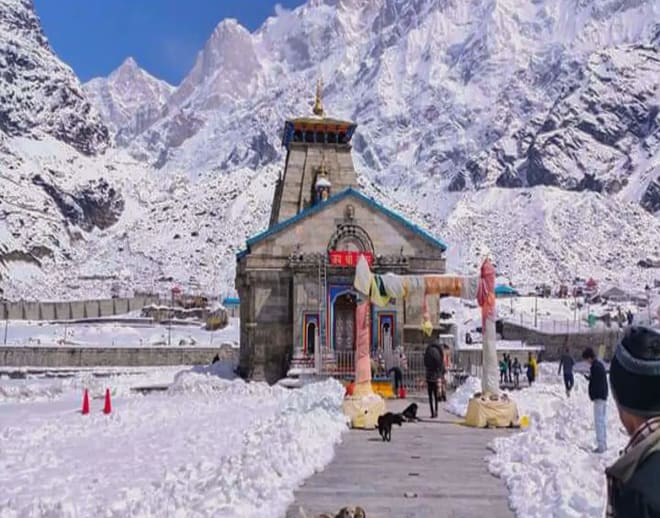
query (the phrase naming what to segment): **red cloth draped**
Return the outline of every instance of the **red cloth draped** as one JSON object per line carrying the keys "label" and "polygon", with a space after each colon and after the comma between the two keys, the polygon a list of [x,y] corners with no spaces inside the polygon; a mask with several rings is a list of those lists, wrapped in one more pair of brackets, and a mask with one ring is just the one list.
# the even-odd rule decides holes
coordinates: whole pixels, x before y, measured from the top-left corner
{"label": "red cloth draped", "polygon": [[481,272],[477,294],[477,300],[482,310],[482,320],[484,321],[488,318],[495,318],[495,278],[496,274],[495,269],[489,259],[486,259],[481,267]]}
{"label": "red cloth draped", "polygon": [[356,308],[356,371],[356,383],[371,382],[371,369],[369,349],[369,312],[370,304],[367,302],[359,302]]}

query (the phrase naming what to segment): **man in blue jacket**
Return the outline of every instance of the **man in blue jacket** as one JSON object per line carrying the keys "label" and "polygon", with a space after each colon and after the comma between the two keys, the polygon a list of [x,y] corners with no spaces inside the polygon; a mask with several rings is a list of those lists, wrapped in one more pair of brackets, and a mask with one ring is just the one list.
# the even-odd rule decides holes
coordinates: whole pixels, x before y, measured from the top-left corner
{"label": "man in blue jacket", "polygon": [[608,389],[607,374],[603,363],[597,359],[593,349],[588,347],[582,354],[582,358],[590,364],[590,374],[585,377],[589,380],[588,392],[591,400],[594,406],[594,420],[596,435],[597,446],[594,453],[604,453],[607,449],[607,407]]}

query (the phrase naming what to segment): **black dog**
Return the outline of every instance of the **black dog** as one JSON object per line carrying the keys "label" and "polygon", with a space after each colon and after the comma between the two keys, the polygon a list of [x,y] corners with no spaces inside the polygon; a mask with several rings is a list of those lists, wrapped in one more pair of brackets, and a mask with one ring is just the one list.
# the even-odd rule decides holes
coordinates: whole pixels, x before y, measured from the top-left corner
{"label": "black dog", "polygon": [[403,417],[399,414],[394,414],[390,412],[385,414],[378,417],[378,429],[379,433],[384,441],[391,441],[391,432],[393,424],[397,423],[400,427],[404,421]]}
{"label": "black dog", "polygon": [[418,405],[415,403],[411,403],[400,415],[406,419],[409,422],[422,421],[417,416]]}

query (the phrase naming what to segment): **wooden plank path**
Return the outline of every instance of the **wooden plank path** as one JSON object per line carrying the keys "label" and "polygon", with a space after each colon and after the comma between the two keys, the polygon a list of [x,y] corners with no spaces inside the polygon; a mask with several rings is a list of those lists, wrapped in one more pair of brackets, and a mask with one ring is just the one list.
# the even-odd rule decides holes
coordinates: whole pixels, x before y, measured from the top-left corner
{"label": "wooden plank path", "polygon": [[365,509],[368,518],[510,518],[514,516],[508,506],[506,489],[502,481],[488,473],[484,457],[488,454],[487,445],[494,437],[512,432],[508,430],[487,430],[470,428],[455,424],[457,418],[441,409],[438,420],[428,420],[429,411],[426,401],[420,398],[388,401],[388,411],[400,411],[413,400],[419,404],[422,422],[394,426],[391,443],[382,442],[377,431],[352,430],[343,435],[343,442],[337,446],[334,460],[324,470],[308,479],[295,495],[296,500],[289,510],[297,509],[300,505],[308,514],[335,513],[342,507],[359,505]]}

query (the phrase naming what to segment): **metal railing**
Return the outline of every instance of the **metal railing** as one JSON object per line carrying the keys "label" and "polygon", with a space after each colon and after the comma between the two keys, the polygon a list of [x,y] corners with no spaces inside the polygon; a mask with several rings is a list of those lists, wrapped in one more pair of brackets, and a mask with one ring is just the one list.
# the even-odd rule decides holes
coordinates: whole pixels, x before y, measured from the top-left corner
{"label": "metal railing", "polygon": [[[424,365],[424,351],[412,351],[406,354],[406,360],[402,365],[398,365],[402,372],[402,382],[408,392],[419,391],[426,391],[426,371]],[[336,351],[331,354],[324,355],[321,372],[323,375],[330,376],[340,379],[353,379],[355,374],[355,353],[351,351]],[[378,365],[377,359],[372,356],[372,379],[383,379],[387,378],[394,380],[394,374],[387,375],[393,365]],[[450,369],[445,378],[449,387],[454,387],[460,384],[469,372],[464,373],[459,369]]]}
{"label": "metal railing", "polygon": [[585,318],[575,318],[559,319],[544,315],[529,315],[520,313],[504,317],[505,320],[525,328],[532,329],[548,334],[567,334],[590,333],[601,333],[604,331],[613,331],[624,328],[627,324],[627,320],[611,318],[609,321],[601,319],[595,320],[591,326]]}

